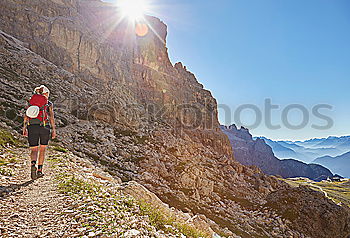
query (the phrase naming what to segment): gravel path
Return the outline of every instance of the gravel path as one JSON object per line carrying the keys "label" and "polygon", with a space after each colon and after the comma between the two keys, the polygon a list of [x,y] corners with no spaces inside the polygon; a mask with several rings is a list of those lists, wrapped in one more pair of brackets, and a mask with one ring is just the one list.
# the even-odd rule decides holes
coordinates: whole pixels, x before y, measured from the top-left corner
{"label": "gravel path", "polygon": [[[44,167],[44,177],[34,180],[30,179],[29,149],[12,147],[0,148],[0,238],[15,237],[80,237],[117,238],[121,237],[130,238],[161,238],[166,237],[181,238],[186,237],[177,231],[169,233],[155,228],[150,222],[149,217],[141,212],[139,206],[131,197],[120,192],[120,182],[91,163],[88,159],[78,157],[70,152],[57,151],[52,149],[48,150]],[[72,185],[75,192],[63,192],[59,190],[59,185],[68,182],[76,181]],[[95,185],[96,191],[85,191]],[[68,178],[76,178],[73,180],[65,180]]]}
{"label": "gravel path", "polygon": [[[51,167],[51,163],[46,162],[44,168],[45,176],[34,181],[30,180],[30,164],[29,159],[24,158],[29,151],[22,149],[15,152],[23,156],[13,167],[13,176],[1,176],[0,196],[0,231],[1,237],[66,237],[70,235],[73,229],[77,227],[77,223],[62,212],[69,209],[72,199],[57,191],[57,187],[53,178],[54,172]],[[14,154],[5,152],[2,157],[10,156],[14,156]]]}

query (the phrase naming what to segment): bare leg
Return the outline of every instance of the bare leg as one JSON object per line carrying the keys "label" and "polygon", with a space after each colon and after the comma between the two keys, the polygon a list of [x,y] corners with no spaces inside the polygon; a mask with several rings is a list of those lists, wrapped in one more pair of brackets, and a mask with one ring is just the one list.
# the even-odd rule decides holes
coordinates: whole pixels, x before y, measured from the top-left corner
{"label": "bare leg", "polygon": [[35,161],[36,163],[38,156],[38,146],[33,147],[29,148],[31,149],[31,153],[30,158],[31,156],[31,161]]}
{"label": "bare leg", "polygon": [[44,145],[40,145],[39,150],[40,151],[38,165],[40,165],[38,166],[43,165],[45,157],[46,147],[48,146]]}
{"label": "bare leg", "polygon": [[29,148],[31,149],[31,176],[32,180],[33,180],[37,178],[37,169],[35,165],[37,161],[38,157],[38,151],[39,147],[37,146]]}

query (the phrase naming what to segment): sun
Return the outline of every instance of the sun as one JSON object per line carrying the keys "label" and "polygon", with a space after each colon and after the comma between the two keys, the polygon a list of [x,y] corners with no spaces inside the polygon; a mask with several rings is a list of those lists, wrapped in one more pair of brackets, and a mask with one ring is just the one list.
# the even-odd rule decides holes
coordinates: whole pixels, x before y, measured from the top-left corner
{"label": "sun", "polygon": [[117,7],[119,8],[122,15],[122,16],[127,18],[132,21],[137,21],[142,20],[145,14],[149,9],[149,5],[147,2],[147,0],[118,0],[117,3]]}

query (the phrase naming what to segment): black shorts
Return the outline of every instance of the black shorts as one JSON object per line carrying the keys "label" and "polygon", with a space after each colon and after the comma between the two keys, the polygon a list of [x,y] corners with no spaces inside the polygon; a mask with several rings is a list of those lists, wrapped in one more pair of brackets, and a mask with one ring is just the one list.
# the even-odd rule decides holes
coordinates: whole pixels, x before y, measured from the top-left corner
{"label": "black shorts", "polygon": [[34,125],[29,125],[28,128],[28,139],[29,145],[30,147],[39,146],[39,141],[40,143],[40,145],[48,145],[49,140],[50,136],[50,126],[46,126]]}

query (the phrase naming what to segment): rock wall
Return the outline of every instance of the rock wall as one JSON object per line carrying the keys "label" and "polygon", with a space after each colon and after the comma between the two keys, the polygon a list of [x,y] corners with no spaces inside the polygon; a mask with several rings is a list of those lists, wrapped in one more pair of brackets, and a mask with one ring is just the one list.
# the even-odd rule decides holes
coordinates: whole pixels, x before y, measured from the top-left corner
{"label": "rock wall", "polygon": [[[96,95],[90,106],[97,103],[107,103],[113,111],[109,116],[113,123],[125,124],[138,129],[142,127],[149,127],[152,120],[160,120],[176,128],[195,130],[199,128],[204,137],[202,141],[206,142],[208,138],[213,138],[209,143],[218,151],[230,157],[232,153],[227,140],[220,132],[213,135],[212,130],[218,131],[217,104],[211,93],[203,88],[192,74],[185,69],[180,62],[174,68],[168,58],[166,44],[167,26],[158,19],[153,17],[146,17],[149,27],[149,33],[144,37],[137,37],[134,27],[127,19],[121,19],[115,6],[97,1],[45,1],[35,0],[31,1],[5,0],[0,3],[2,11],[0,27],[5,32],[16,37],[27,44],[28,48],[58,66],[74,74],[78,75],[92,86],[103,90],[103,95]],[[130,115],[122,117],[118,114],[126,110]],[[201,138],[195,135],[195,139]],[[188,133],[192,135],[197,133]]]}

